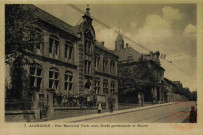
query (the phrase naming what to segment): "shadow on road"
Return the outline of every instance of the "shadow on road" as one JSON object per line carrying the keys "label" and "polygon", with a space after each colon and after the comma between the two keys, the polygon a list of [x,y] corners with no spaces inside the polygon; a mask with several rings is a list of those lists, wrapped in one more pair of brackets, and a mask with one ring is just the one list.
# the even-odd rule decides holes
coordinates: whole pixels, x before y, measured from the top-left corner
{"label": "shadow on road", "polygon": [[183,121],[182,123],[189,123],[189,116],[184,120]]}

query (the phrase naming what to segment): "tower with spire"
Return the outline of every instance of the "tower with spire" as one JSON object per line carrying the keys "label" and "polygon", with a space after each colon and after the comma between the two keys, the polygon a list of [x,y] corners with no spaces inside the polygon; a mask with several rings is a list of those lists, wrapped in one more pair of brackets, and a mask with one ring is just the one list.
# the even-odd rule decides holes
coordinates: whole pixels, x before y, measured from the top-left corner
{"label": "tower with spire", "polygon": [[124,49],[124,41],[122,36],[120,35],[122,34],[119,34],[115,42],[115,51],[118,52],[119,52]]}
{"label": "tower with spire", "polygon": [[89,5],[87,5],[86,12],[82,17],[83,17],[83,20],[91,25],[92,23],[92,19],[90,15],[90,11],[89,13],[90,10]]}

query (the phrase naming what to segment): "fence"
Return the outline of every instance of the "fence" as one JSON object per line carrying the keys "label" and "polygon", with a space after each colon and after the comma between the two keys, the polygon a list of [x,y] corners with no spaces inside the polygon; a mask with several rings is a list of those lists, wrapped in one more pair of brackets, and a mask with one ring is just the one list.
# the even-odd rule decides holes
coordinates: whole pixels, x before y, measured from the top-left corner
{"label": "fence", "polygon": [[5,110],[8,111],[23,110],[31,110],[32,108],[33,102],[29,99],[25,99],[27,100],[7,100],[5,104]]}

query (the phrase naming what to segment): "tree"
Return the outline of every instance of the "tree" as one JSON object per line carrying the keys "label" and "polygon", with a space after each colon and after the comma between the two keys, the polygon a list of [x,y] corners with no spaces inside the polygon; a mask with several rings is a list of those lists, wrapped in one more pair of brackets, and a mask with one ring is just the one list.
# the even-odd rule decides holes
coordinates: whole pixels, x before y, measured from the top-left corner
{"label": "tree", "polygon": [[119,66],[119,77],[118,82],[119,86],[119,96],[134,96],[139,92],[147,93],[151,93],[150,88],[156,86],[156,80],[154,74],[154,70],[153,68],[149,66],[149,61],[141,59],[140,59],[138,63],[131,65],[124,66],[122,65]]}
{"label": "tree", "polygon": [[5,63],[9,65],[10,66],[12,71],[10,71],[12,88],[11,87],[12,91],[8,92],[7,93],[11,96],[16,99],[21,99],[23,79],[25,79],[23,75],[23,66],[31,64],[29,53],[34,53],[36,49],[35,50],[37,44],[43,43],[43,41],[41,33],[37,34],[36,33],[36,27],[38,24],[38,20],[33,9],[26,7],[26,5],[13,4],[10,4],[5,6]]}

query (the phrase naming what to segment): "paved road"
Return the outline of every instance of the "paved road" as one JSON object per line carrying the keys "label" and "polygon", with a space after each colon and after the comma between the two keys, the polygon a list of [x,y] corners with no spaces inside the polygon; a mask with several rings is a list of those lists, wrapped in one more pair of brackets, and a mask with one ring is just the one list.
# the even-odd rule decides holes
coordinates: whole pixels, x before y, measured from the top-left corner
{"label": "paved road", "polygon": [[171,122],[182,123],[187,123],[190,109],[191,106],[196,104],[193,102],[181,102],[181,103],[170,105],[163,106],[159,107],[156,107],[148,109],[131,112],[123,113],[124,114],[119,114],[108,116],[97,118],[81,121],[79,122],[88,123],[167,123]]}

